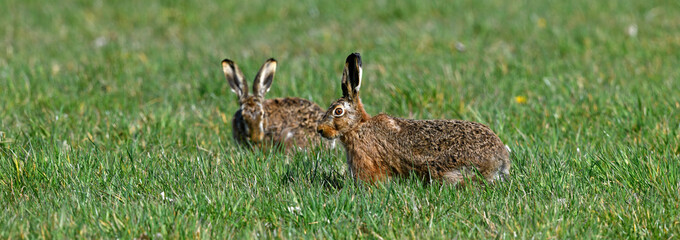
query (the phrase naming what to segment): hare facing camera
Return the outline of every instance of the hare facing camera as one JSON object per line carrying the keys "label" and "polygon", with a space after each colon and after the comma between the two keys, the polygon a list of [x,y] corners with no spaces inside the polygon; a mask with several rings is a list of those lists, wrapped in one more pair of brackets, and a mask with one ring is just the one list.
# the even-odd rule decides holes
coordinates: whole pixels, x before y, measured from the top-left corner
{"label": "hare facing camera", "polygon": [[323,141],[316,133],[317,124],[323,115],[323,109],[313,102],[304,99],[292,97],[284,98],[265,99],[265,95],[270,89],[277,66],[276,60],[272,58],[267,60],[256,75],[252,89],[254,95],[249,95],[246,81],[242,72],[234,62],[228,59],[222,61],[223,71],[232,91],[237,94],[240,107],[232,119],[232,129],[233,137],[238,143],[248,146],[256,146],[261,148],[276,147],[282,147],[288,150],[296,148],[303,149]]}
{"label": "hare facing camera", "polygon": [[382,180],[394,176],[406,177],[412,174],[425,181],[437,180],[457,184],[473,178],[479,173],[487,182],[493,182],[509,175],[510,163],[508,151],[497,135],[485,125],[479,123],[459,120],[418,120],[404,119],[382,114],[371,117],[365,112],[359,94],[362,83],[362,63],[359,53],[353,53],[347,57],[342,77],[342,97],[331,104],[316,130],[326,139],[339,139],[344,146],[350,173],[355,179],[371,182]]}

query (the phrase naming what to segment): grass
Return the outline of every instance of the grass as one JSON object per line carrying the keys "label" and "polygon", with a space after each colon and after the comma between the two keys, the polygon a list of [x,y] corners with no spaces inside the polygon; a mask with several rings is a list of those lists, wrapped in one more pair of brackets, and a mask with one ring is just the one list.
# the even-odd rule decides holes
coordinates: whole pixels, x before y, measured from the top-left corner
{"label": "grass", "polygon": [[[0,2],[0,186],[0,238],[290,238],[643,238],[676,239],[680,237],[680,98],[680,3],[673,1],[458,1],[454,2],[390,1],[351,3],[332,1],[192,1],[70,1],[7,0]],[[436,184],[426,186],[414,179],[394,179],[374,188],[356,184],[346,176],[343,152],[314,150],[289,156],[278,153],[243,151],[231,138],[230,118],[238,107],[218,64],[224,57],[237,61],[250,80],[266,58],[276,57],[280,65],[269,97],[296,96],[311,99],[323,107],[340,96],[339,82],[344,58],[354,50],[362,53],[364,67],[363,103],[370,114],[385,112],[395,116],[423,119],[455,118],[481,122],[490,126],[512,150],[512,179],[501,184],[458,189]]]}

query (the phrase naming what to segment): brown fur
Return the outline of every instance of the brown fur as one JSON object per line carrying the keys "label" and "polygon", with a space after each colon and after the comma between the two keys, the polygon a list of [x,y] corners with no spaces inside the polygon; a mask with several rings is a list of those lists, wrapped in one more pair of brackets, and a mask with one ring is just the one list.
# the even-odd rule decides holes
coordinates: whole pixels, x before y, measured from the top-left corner
{"label": "brown fur", "polygon": [[[265,144],[264,147],[270,147],[276,145],[280,145],[288,149],[294,146],[304,148],[308,147],[310,143],[317,143],[321,140],[315,131],[318,121],[323,115],[323,110],[317,104],[301,98],[290,97],[288,98],[278,98],[265,100],[264,105],[264,117],[268,123],[265,127],[262,140],[255,143],[260,144]],[[232,129],[234,138],[242,144],[247,144],[248,138],[248,134],[245,128],[245,120],[243,119],[242,110],[238,110],[234,115],[232,122]]]}
{"label": "brown fur", "polygon": [[264,95],[270,88],[276,67],[276,61],[272,59],[267,60],[258,73],[253,84],[253,95],[248,95],[247,85],[240,70],[235,63],[225,58],[222,63],[225,76],[232,89],[239,97],[240,108],[234,115],[232,122],[232,133],[235,140],[239,143],[246,146],[254,145],[262,148],[277,147],[283,147],[287,150],[291,150],[295,147],[302,149],[324,141],[316,133],[317,124],[323,115],[323,109],[313,102],[304,99],[293,97],[269,99],[264,100]]}
{"label": "brown fur", "polygon": [[[348,57],[343,78],[343,97],[333,103],[325,114],[317,129],[322,136],[329,139],[339,138],[345,148],[350,172],[355,178],[370,182],[381,180],[391,176],[408,176],[413,173],[423,180],[437,179],[453,183],[460,183],[474,175],[473,169],[479,172],[487,181],[492,182],[509,174],[510,163],[508,151],[501,141],[493,131],[483,124],[459,120],[414,120],[397,118],[382,114],[371,117],[365,112],[358,95],[358,88],[361,84],[361,62],[359,54],[353,54]],[[342,108],[344,113],[339,117],[335,112],[337,108]]]}

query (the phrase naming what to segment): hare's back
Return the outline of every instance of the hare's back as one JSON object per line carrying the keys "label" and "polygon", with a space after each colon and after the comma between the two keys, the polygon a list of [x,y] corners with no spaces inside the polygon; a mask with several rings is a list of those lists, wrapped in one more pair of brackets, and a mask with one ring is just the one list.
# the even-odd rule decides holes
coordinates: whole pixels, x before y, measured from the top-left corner
{"label": "hare's back", "polygon": [[461,151],[481,149],[502,146],[501,141],[493,131],[485,125],[480,123],[460,120],[404,120],[408,132],[406,136],[413,139],[415,141],[419,141],[436,144],[444,151],[447,147],[459,152]]}
{"label": "hare's back", "polygon": [[322,117],[324,112],[323,109],[316,104],[308,100],[294,97],[287,98],[281,98],[269,99],[265,101],[265,110],[268,116],[270,124],[282,125],[288,127],[301,127],[315,128],[318,120]]}
{"label": "hare's back", "polygon": [[505,149],[503,144],[494,132],[489,128],[481,123],[459,120],[416,120],[396,118],[381,114],[374,117],[377,121],[376,124],[381,127],[375,129],[384,133],[376,135],[383,135],[393,143],[399,144],[401,148],[416,156],[421,156],[428,159],[444,156],[461,157],[472,155],[476,155],[486,152],[495,152],[499,149]]}

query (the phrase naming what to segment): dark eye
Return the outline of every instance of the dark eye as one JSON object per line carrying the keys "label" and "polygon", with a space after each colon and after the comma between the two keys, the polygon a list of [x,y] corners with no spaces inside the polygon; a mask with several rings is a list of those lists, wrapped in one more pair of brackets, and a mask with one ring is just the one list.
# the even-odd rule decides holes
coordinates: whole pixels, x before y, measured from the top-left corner
{"label": "dark eye", "polygon": [[344,112],[345,111],[341,108],[336,108],[334,111],[334,115],[339,116],[341,116]]}

